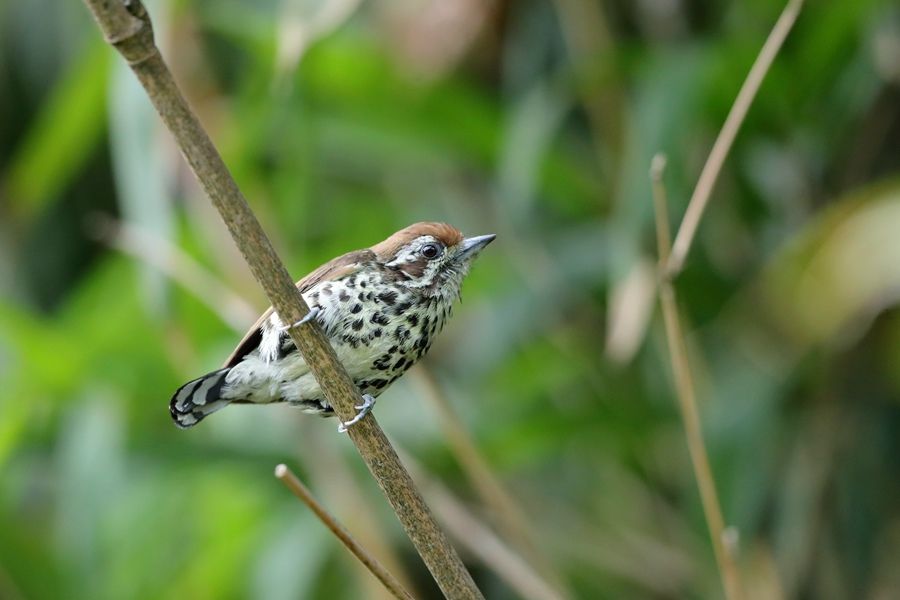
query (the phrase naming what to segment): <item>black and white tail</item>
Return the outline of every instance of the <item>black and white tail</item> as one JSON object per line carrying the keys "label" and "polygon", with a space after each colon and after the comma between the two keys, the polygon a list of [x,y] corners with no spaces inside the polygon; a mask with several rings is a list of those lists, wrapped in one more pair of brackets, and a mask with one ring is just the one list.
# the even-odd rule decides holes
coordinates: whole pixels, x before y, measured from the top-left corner
{"label": "black and white tail", "polygon": [[221,398],[221,392],[230,368],[223,368],[186,383],[177,390],[170,401],[170,413],[176,425],[181,428],[188,428],[194,426],[207,416],[229,404],[230,400]]}

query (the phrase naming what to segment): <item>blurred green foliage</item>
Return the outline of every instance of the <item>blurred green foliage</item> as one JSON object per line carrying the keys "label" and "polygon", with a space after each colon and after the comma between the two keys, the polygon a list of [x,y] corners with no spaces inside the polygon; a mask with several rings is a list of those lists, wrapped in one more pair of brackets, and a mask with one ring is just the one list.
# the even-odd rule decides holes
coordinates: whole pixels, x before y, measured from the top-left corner
{"label": "blurred green foliage", "polygon": [[[654,152],[666,152],[672,219],[677,223],[709,148],[759,48],[782,7],[780,2],[422,2],[160,0],[150,4],[163,53],[296,277],[336,254],[369,245],[416,219],[447,220],[467,232],[500,234],[465,284],[465,300],[427,361],[498,476],[519,500],[557,573],[577,598],[710,598],[722,596],[673,396],[661,323],[654,313],[652,210],[647,173]],[[437,592],[347,441],[328,423],[282,407],[233,407],[187,433],[173,428],[165,404],[178,384],[219,364],[240,334],[233,321],[249,322],[265,302],[128,70],[103,42],[81,3],[34,0],[0,7],[0,598],[382,598],[381,589],[270,474],[277,461],[292,463],[336,514],[425,598]],[[900,11],[891,0],[809,1],[755,101],[724,169],[678,289],[702,402],[705,433],[727,521],[739,531],[739,561],[751,598],[890,598],[900,594],[900,166]],[[378,417],[390,435],[481,515],[479,503],[442,435],[439,420],[412,373],[383,397]],[[195,261],[234,291],[211,307],[195,280],[171,278],[184,261]],[[491,599],[515,596],[491,569],[471,561],[480,585]],[[114,248],[128,243],[97,216],[111,215],[141,232],[128,254]],[[155,267],[167,242],[186,253],[161,271]]]}

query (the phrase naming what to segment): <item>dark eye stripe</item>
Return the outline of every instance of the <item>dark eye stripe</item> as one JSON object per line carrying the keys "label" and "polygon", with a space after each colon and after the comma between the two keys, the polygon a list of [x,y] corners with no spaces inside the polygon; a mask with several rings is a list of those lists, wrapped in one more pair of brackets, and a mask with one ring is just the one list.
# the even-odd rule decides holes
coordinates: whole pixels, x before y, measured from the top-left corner
{"label": "dark eye stripe", "polygon": [[423,257],[411,263],[406,263],[400,266],[398,270],[408,277],[415,278],[422,276],[429,261]]}

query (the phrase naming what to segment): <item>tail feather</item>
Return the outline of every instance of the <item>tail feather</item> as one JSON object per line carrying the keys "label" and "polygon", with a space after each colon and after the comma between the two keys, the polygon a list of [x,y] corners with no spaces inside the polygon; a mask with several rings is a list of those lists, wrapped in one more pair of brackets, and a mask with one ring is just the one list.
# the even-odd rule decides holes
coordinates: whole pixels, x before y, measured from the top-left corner
{"label": "tail feather", "polygon": [[170,413],[176,425],[180,428],[188,428],[194,426],[208,415],[226,406],[230,401],[220,396],[230,368],[224,368],[207,374],[184,384],[175,392],[170,401]]}

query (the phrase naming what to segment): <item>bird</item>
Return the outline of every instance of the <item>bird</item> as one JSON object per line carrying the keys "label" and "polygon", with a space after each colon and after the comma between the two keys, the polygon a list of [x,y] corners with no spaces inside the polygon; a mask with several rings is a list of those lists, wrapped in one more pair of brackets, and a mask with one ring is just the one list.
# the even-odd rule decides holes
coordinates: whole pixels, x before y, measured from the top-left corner
{"label": "bird", "polygon": [[451,316],[454,303],[460,296],[461,285],[477,255],[497,236],[491,234],[465,238],[457,228],[441,222],[418,222],[402,229],[369,248],[348,252],[320,266],[296,283],[310,310],[302,321],[286,326],[271,307],[259,317],[221,368],[186,383],[176,390],[169,403],[172,420],[181,429],[191,428],[211,414],[231,404],[261,404],[286,403],[309,413],[331,416],[335,413],[286,330],[314,319],[318,322],[364,399],[354,418],[339,425],[339,431],[345,431],[370,411],[377,397],[428,352],[435,338]]}

